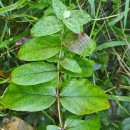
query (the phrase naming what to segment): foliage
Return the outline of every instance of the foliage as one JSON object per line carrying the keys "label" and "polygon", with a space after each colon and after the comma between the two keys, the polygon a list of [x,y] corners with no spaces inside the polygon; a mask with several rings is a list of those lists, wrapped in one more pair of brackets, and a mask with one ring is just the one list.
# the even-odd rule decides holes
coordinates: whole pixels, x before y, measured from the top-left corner
{"label": "foliage", "polygon": [[[109,129],[129,129],[128,121],[129,123],[129,87],[130,83],[129,79],[130,73],[130,60],[129,56],[130,42],[128,33],[129,31],[129,26],[127,22],[129,18],[129,0],[127,2],[102,0],[98,1],[94,0],[83,1],[79,0],[54,0],[50,1],[44,0],[38,0],[34,1],[30,0],[18,0],[20,1],[0,2],[0,15],[1,21],[0,34],[1,63],[0,84],[2,84],[1,99],[1,113],[4,109],[10,111],[6,116],[27,112],[25,118],[23,115],[24,120],[34,125],[39,130],[45,129],[50,130],[81,130],[92,129],[90,130]],[[106,6],[110,4],[112,5],[110,7]],[[32,123],[37,122],[36,125]]]}

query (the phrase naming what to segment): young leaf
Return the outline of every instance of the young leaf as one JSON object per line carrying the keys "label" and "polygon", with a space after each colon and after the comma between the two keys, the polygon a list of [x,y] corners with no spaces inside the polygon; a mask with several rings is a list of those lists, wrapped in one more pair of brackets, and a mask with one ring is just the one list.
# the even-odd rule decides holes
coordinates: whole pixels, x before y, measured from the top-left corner
{"label": "young leaf", "polygon": [[92,75],[94,71],[94,67],[92,66],[94,66],[94,62],[91,60],[89,60],[86,58],[73,57],[73,61],[74,59],[76,63],[77,62],[79,66],[82,71],[79,73],[77,73],[71,70],[74,69],[74,65],[71,69],[68,69],[63,66],[65,69],[60,70],[64,73],[69,75],[73,77],[88,77]]}
{"label": "young leaf", "polygon": [[67,129],[68,130],[99,130],[100,128],[100,120],[99,116],[94,116],[96,117],[86,120],[72,119],[67,119],[65,123],[65,125]]}
{"label": "young leaf", "polygon": [[44,36],[53,34],[57,32],[61,31],[62,27],[62,23],[57,17],[53,16],[46,16],[48,17],[44,17],[35,24],[32,29],[31,32],[33,36]]}
{"label": "young leaf", "polygon": [[32,112],[35,111],[39,111],[45,109],[49,107],[54,103],[56,98],[55,97],[56,94],[54,86],[50,83],[44,83],[46,84],[42,84],[30,86],[22,86],[14,84],[10,84],[10,85],[3,96],[0,102],[1,104],[10,109],[20,111],[28,111]]}
{"label": "young leaf", "polygon": [[77,61],[74,60],[70,58],[67,57],[65,58],[64,59],[60,61],[61,66],[68,70],[73,72],[76,73],[81,73],[82,71],[82,70],[78,64]]}
{"label": "young leaf", "polygon": [[27,43],[23,45],[18,54],[18,56],[21,60],[30,61],[35,61],[44,60],[48,58],[52,57],[57,54],[60,50],[60,44],[59,39],[55,38],[56,37],[47,36],[46,37],[42,37],[34,38],[27,42]]}
{"label": "young leaf", "polygon": [[68,28],[75,33],[79,34],[79,33],[83,31],[83,27],[80,26],[80,25],[75,18],[71,17],[67,19],[64,19],[63,21],[64,23],[67,27]]}
{"label": "young leaf", "polygon": [[60,129],[56,126],[52,125],[48,125],[47,128],[47,130],[58,130]]}
{"label": "young leaf", "polygon": [[97,112],[102,110],[107,109],[109,108],[109,104],[107,98],[106,94],[105,96],[103,89],[102,91],[98,86],[95,86],[88,81],[89,80],[83,79],[81,80],[73,80],[64,84],[63,87],[64,88],[61,92],[60,96],[60,101],[64,108],[65,108],[69,111],[77,115],[91,114],[92,113]]}
{"label": "young leaf", "polygon": [[64,45],[71,51],[82,56],[88,56],[92,54],[92,53],[96,48],[96,44],[89,36],[84,33],[79,34],[77,37],[77,39],[74,34],[69,34],[71,33],[67,34],[70,36],[66,36],[66,38],[64,42]]}
{"label": "young leaf", "polygon": [[87,12],[83,10],[72,10],[71,13],[71,17],[75,18],[80,25],[81,26],[82,26],[87,23],[91,21],[92,18],[91,17],[88,13],[87,15]]}
{"label": "young leaf", "polygon": [[18,67],[12,72],[11,77],[12,75],[11,79],[11,83],[12,82],[16,84],[23,85],[33,85],[42,83],[47,82],[55,78],[56,78],[57,74],[56,69],[56,67],[51,64],[43,62],[33,62],[35,63],[30,63],[22,65]]}
{"label": "young leaf", "polygon": [[63,16],[65,10],[66,11],[67,10],[65,5],[60,1],[62,0],[52,0],[52,5],[53,9],[56,14],[57,17],[62,20],[63,18],[64,20],[64,14]]}

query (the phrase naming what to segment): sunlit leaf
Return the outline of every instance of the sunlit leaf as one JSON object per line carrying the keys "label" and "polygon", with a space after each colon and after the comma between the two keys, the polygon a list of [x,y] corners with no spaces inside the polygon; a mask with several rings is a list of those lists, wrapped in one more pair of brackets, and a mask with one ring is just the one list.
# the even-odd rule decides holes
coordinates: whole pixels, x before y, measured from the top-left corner
{"label": "sunlit leaf", "polygon": [[72,10],[71,13],[71,17],[75,18],[80,25],[83,25],[91,21],[92,18],[91,17],[86,11],[82,10]]}
{"label": "sunlit leaf", "polygon": [[61,103],[65,109],[66,108],[69,111],[77,115],[91,114],[92,113],[97,112],[102,110],[107,109],[109,108],[109,104],[107,98],[107,97],[104,93],[104,91],[99,88],[101,87],[95,86],[88,81],[89,80],[83,79],[81,80],[73,80],[68,82],[63,85],[63,90],[61,91],[60,98]]}
{"label": "sunlit leaf", "polygon": [[30,86],[22,86],[14,84],[11,84],[6,91],[0,102],[2,104],[6,107],[13,110],[22,111],[28,111],[32,112],[35,111],[39,111],[47,108],[51,106],[54,102],[56,98],[55,97],[56,93],[55,92],[54,86],[50,83],[44,83],[46,84],[42,84]]}
{"label": "sunlit leaf", "polygon": [[56,78],[57,74],[56,69],[56,67],[51,64],[43,62],[32,62],[34,63],[30,63],[22,65],[18,67],[12,72],[11,77],[11,82],[16,83],[14,84],[25,85],[33,85],[43,83],[51,80],[55,78]]}
{"label": "sunlit leaf", "polygon": [[48,58],[52,57],[57,54],[60,50],[60,46],[59,42],[60,43],[59,39],[55,38],[56,37],[47,36],[46,37],[42,37],[34,38],[26,43],[26,44],[23,45],[18,54],[18,57],[22,60],[29,61],[33,61],[44,60]]}
{"label": "sunlit leaf", "polygon": [[75,33],[79,34],[79,33],[83,31],[83,27],[81,26],[80,25],[76,19],[72,17],[71,17],[67,19],[64,19],[63,21],[64,23],[67,27],[68,28]]}
{"label": "sunlit leaf", "polygon": [[59,19],[63,19],[64,18],[63,14],[65,13],[63,12],[67,10],[65,5],[60,1],[62,0],[52,0],[52,6],[54,11]]}
{"label": "sunlit leaf", "polygon": [[39,20],[33,27],[31,31],[32,35],[37,36],[44,36],[53,34],[57,32],[61,31],[62,27],[62,23],[57,17],[53,16],[46,16],[48,17],[44,17]]}

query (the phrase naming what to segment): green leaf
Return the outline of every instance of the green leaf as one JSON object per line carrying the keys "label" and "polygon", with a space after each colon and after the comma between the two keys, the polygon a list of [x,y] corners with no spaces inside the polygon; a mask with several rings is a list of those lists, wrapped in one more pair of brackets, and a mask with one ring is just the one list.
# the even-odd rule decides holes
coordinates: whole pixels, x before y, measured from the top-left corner
{"label": "green leaf", "polygon": [[101,50],[106,49],[112,47],[118,46],[127,45],[125,42],[121,41],[112,41],[110,42],[109,42],[99,45],[96,50]]}
{"label": "green leaf", "polygon": [[0,49],[5,47],[6,46],[11,45],[9,44],[14,44],[14,43],[27,35],[28,35],[30,30],[27,30],[22,33],[9,39],[2,42],[0,42]]}
{"label": "green leaf", "polygon": [[14,84],[11,84],[6,91],[1,100],[0,103],[6,107],[13,110],[22,111],[29,111],[31,112],[36,111],[40,111],[49,107],[55,102],[56,98],[55,99],[56,94],[54,86],[50,83],[44,83],[46,84],[42,84],[30,86],[22,86]]}
{"label": "green leaf", "polygon": [[83,31],[83,27],[81,27],[77,20],[75,18],[71,17],[67,19],[64,19],[63,21],[64,23],[67,27],[68,28],[75,33],[79,34],[79,33]]}
{"label": "green leaf", "polygon": [[14,84],[25,85],[33,85],[42,83],[47,82],[55,78],[56,78],[57,74],[56,69],[56,67],[51,64],[43,62],[33,62],[35,63],[30,63],[22,65],[18,67],[12,72],[11,77],[11,82],[16,83]]}
{"label": "green leaf", "polygon": [[94,66],[93,68],[94,64],[94,61],[90,60],[89,60],[86,58],[73,57],[73,61],[74,59],[78,64],[80,68],[82,71],[79,73],[73,72],[72,69],[74,69],[74,65],[71,69],[71,72],[70,69],[68,69],[64,67],[65,69],[60,70],[64,73],[69,75],[73,77],[88,77],[92,75],[94,71]]}
{"label": "green leaf", "polygon": [[109,108],[109,104],[107,98],[107,97],[104,93],[104,91],[99,88],[101,87],[95,86],[88,81],[89,80],[83,79],[81,80],[73,80],[64,84],[63,87],[64,88],[61,92],[60,96],[60,101],[64,108],[65,108],[72,113],[77,114],[75,115],[80,115],[89,114],[103,110]]}
{"label": "green leaf", "polygon": [[62,0],[52,0],[52,5],[53,9],[56,14],[57,17],[62,20],[63,18],[64,20],[64,14],[63,16],[65,10],[66,11],[67,10],[65,5],[60,1]]}
{"label": "green leaf", "polygon": [[42,1],[35,2],[31,1],[29,1],[26,3],[35,8],[42,9],[48,6],[50,4],[48,2]]}
{"label": "green leaf", "polygon": [[95,16],[95,0],[88,0],[89,3],[91,7],[91,13],[94,18]]}
{"label": "green leaf", "polygon": [[96,117],[86,120],[72,119],[67,119],[65,123],[66,129],[67,130],[99,130],[100,128],[100,120],[99,116],[94,116]]}
{"label": "green leaf", "polygon": [[49,125],[48,127],[47,125],[47,130],[59,130],[59,128],[58,127],[53,125]]}
{"label": "green leaf", "polygon": [[59,39],[55,38],[56,37],[47,36],[46,37],[42,37],[34,38],[29,41],[25,44],[23,45],[18,54],[18,56],[21,60],[30,61],[35,61],[44,60],[48,58],[52,57],[57,54],[60,50],[60,46],[59,42],[60,43]]}
{"label": "green leaf", "polygon": [[124,119],[121,123],[121,130],[129,130],[130,129],[130,125],[129,121],[130,123],[130,118],[128,118]]}
{"label": "green leaf", "polygon": [[64,41],[64,45],[71,51],[82,56],[88,56],[92,54],[92,53],[96,48],[96,44],[89,36],[84,33],[79,34],[76,39],[74,34],[69,34],[71,33],[67,34],[70,36],[66,36],[65,40]]}
{"label": "green leaf", "polygon": [[64,57],[64,59],[60,61],[61,66],[68,70],[73,72],[76,73],[81,73],[82,71],[82,70],[78,64],[77,61],[76,61],[71,58],[66,57],[65,59]]}
{"label": "green leaf", "polygon": [[119,13],[117,17],[114,18],[109,22],[108,23],[109,26],[113,26],[114,25],[121,20],[122,20],[126,13],[125,11],[120,13]]}
{"label": "green leaf", "polygon": [[130,96],[123,96],[111,95],[107,95],[109,99],[116,100],[114,101],[119,101],[130,102]]}
{"label": "green leaf", "polygon": [[75,18],[79,24],[81,26],[82,26],[87,23],[91,21],[93,19],[91,17],[86,11],[82,10],[72,10],[71,13],[71,17]]}
{"label": "green leaf", "polygon": [[16,9],[26,2],[26,0],[19,0],[19,1],[15,3],[5,7],[1,8],[0,9],[0,13],[2,13],[14,10],[15,9]]}
{"label": "green leaf", "polygon": [[56,18],[58,17],[52,16],[46,16],[48,17],[44,17],[39,20],[33,27],[31,31],[32,35],[37,36],[44,36],[53,34],[57,32],[61,31],[62,27],[62,22],[61,21]]}

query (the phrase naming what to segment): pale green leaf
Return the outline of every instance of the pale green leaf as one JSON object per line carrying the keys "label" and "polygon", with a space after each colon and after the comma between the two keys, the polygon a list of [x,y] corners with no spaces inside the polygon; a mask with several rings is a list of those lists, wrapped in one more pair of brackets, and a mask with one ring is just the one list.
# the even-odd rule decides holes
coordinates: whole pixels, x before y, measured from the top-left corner
{"label": "pale green leaf", "polygon": [[61,66],[68,70],[73,72],[76,73],[81,73],[82,71],[82,70],[78,64],[77,61],[73,60],[75,59],[69,58],[65,57],[67,58],[62,59],[60,62]]}
{"label": "pale green leaf", "polygon": [[34,38],[29,41],[22,46],[18,54],[18,56],[21,60],[30,61],[35,61],[44,60],[48,58],[52,57],[57,54],[60,50],[60,43],[59,39],[55,38],[56,37],[47,36],[46,37],[42,37]]}
{"label": "pale green leaf", "polygon": [[49,107],[55,102],[56,98],[55,99],[56,94],[54,86],[50,83],[44,83],[46,84],[42,84],[30,86],[22,86],[14,84],[10,84],[10,85],[3,96],[0,102],[3,105],[7,108],[14,110],[21,111],[29,111],[31,112],[36,111],[40,111]]}
{"label": "pale green leaf", "polygon": [[63,21],[64,23],[67,27],[68,28],[75,33],[79,34],[79,33],[83,31],[83,29],[75,18],[71,17],[67,19],[64,19]]}
{"label": "pale green leaf", "polygon": [[11,77],[11,82],[16,83],[14,84],[25,85],[33,85],[42,83],[47,82],[55,78],[56,78],[57,74],[56,69],[56,67],[51,64],[43,62],[32,62],[34,63],[30,63],[22,65],[18,67],[12,72]]}
{"label": "pale green leaf", "polygon": [[53,9],[56,14],[57,17],[62,20],[63,18],[64,20],[64,15],[63,17],[64,11],[66,11],[67,10],[65,5],[60,1],[62,0],[52,0],[52,5]]}
{"label": "pale green leaf", "polygon": [[93,19],[91,17],[86,11],[82,10],[72,10],[71,13],[71,17],[75,18],[79,24],[81,26],[82,26],[87,23],[91,21]]}
{"label": "pale green leaf", "polygon": [[64,108],[65,108],[69,111],[77,115],[91,114],[92,113],[97,112],[102,110],[110,108],[109,107],[109,103],[107,99],[107,97],[104,92],[104,91],[99,88],[101,87],[95,86],[88,81],[89,80],[83,79],[81,80],[72,80],[66,83],[62,86],[63,88],[60,95],[60,101]]}
{"label": "pale green leaf", "polygon": [[39,20],[33,27],[31,31],[32,35],[37,36],[44,36],[53,34],[57,32],[61,31],[62,27],[62,23],[57,17],[53,16],[46,16],[48,17],[44,17]]}
{"label": "pale green leaf", "polygon": [[66,129],[67,130],[99,130],[100,128],[100,120],[99,116],[95,116],[94,118],[91,118],[87,120],[72,119],[67,119],[65,123]]}
{"label": "pale green leaf", "polygon": [[47,128],[47,130],[58,130],[60,129],[56,126],[52,125],[48,125]]}

